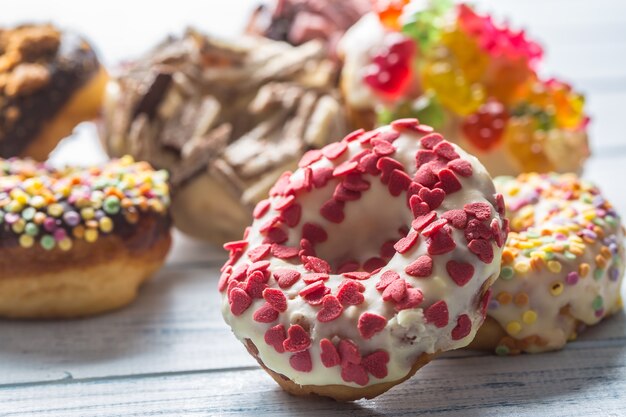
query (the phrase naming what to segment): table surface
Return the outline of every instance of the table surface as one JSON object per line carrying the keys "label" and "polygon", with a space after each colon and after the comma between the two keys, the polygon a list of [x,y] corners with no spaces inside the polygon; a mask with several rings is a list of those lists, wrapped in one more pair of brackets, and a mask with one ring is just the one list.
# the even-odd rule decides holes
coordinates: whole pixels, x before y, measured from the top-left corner
{"label": "table surface", "polygon": [[[560,352],[504,358],[482,352],[464,351],[451,352],[433,361],[413,378],[374,400],[343,404],[323,399],[301,399],[284,394],[239,344],[221,318],[216,282],[224,254],[220,249],[177,235],[166,265],[142,290],[139,299],[128,308],[98,317],[76,321],[42,322],[0,321],[0,416],[60,415],[67,416],[229,415],[233,414],[285,416],[367,415],[526,416],[626,416],[626,316],[623,312],[591,329]],[[626,142],[621,124],[626,123],[621,104],[626,102],[626,3],[615,0],[525,0],[491,0],[478,3],[500,16],[508,16],[517,27],[525,27],[546,45],[547,57],[544,73],[564,76],[588,95],[589,111],[593,119],[591,131],[593,155],[585,168],[585,177],[598,183],[622,213],[626,213],[626,196],[622,184],[626,163]],[[65,2],[61,8],[57,2],[22,0],[0,16],[0,25],[26,20],[50,20],[85,32],[98,44],[106,63],[111,64],[146,49],[165,34],[191,24],[224,35],[236,35],[251,4],[248,0],[194,2],[178,0],[173,8],[170,3],[153,2],[148,16],[139,2],[108,1],[91,8],[90,2]],[[74,136],[66,140],[53,159],[58,162],[103,160],[91,125],[82,125]]]}

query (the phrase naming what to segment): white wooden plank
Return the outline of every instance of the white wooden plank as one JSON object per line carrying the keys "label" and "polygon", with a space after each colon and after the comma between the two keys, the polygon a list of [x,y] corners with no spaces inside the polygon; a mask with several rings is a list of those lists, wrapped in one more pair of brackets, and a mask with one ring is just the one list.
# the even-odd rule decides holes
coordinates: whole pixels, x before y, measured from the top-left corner
{"label": "white wooden plank", "polygon": [[626,399],[626,349],[624,345],[590,350],[571,349],[551,354],[502,358],[492,356],[436,360],[421,370],[415,377],[374,400],[343,404],[319,398],[305,399],[292,397],[282,392],[262,370],[243,370],[209,373],[191,373],[179,375],[158,375],[142,378],[124,378],[105,380],[74,381],[0,389],[0,416],[109,416],[200,415],[319,416],[340,415],[363,416],[379,415],[408,416],[562,416],[573,417],[594,415],[603,416],[623,416]]}

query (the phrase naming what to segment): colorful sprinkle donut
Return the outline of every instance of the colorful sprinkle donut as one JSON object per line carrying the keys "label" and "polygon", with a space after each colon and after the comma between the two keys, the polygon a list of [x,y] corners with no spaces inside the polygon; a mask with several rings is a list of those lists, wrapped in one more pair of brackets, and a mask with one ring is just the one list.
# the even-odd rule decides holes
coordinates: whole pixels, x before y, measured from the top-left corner
{"label": "colorful sprinkle donut", "polygon": [[317,394],[343,400],[374,397],[406,379],[438,353],[468,345],[483,321],[490,287],[500,271],[499,259],[507,235],[503,199],[497,195],[491,178],[479,161],[414,119],[403,119],[370,132],[356,131],[339,142],[305,153],[296,172],[284,174],[270,191],[270,197],[256,205],[253,223],[241,240],[224,245],[231,252],[219,282],[225,320],[254,357],[285,390],[297,395]]}
{"label": "colorful sprinkle donut", "polygon": [[586,326],[595,324],[621,309],[620,287],[624,270],[624,235],[619,216],[608,201],[602,196],[598,188],[572,174],[523,174],[516,178],[502,177],[496,178],[496,187],[505,197],[512,231],[504,249],[500,277],[493,287],[493,298],[489,304],[487,321],[479,331],[473,346],[494,349],[499,355],[516,354],[522,352],[537,352],[560,349]]}
{"label": "colorful sprinkle donut", "polygon": [[98,313],[122,306],[133,299],[140,284],[160,267],[171,243],[168,214],[169,196],[166,171],[153,171],[147,163],[134,163],[132,158],[126,157],[111,162],[102,167],[56,169],[28,160],[14,159],[0,160],[0,316],[20,318],[47,318],[83,316]]}

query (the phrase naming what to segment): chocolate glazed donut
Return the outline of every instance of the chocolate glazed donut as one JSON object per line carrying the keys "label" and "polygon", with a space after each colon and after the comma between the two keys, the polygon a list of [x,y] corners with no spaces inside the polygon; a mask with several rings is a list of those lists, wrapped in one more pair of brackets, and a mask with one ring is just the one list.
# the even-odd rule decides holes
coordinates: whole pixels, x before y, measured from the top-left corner
{"label": "chocolate glazed donut", "polygon": [[62,32],[50,25],[27,25],[0,31],[0,157],[27,156],[43,161],[62,138],[68,135],[78,123],[94,118],[99,110],[107,76],[105,70],[101,67],[94,51],[82,37],[72,33]]}

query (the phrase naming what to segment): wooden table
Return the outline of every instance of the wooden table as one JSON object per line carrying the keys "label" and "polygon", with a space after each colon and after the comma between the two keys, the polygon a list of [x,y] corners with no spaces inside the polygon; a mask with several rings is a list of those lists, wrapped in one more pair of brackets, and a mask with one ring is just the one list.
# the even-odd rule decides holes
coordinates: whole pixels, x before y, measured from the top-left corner
{"label": "wooden table", "polygon": [[[375,400],[344,404],[322,399],[299,399],[285,394],[254,362],[224,324],[219,311],[216,281],[224,255],[220,249],[175,235],[175,245],[165,267],[144,287],[138,302],[123,310],[91,319],[63,322],[22,322],[0,321],[0,416],[29,416],[38,415],[71,416],[225,415],[318,416],[336,415],[555,416],[626,416],[626,318],[623,312],[591,329],[561,352],[505,358],[479,352],[459,351],[442,356],[420,371],[415,377]],[[593,157],[586,167],[585,176],[598,183],[622,213],[626,213],[625,175],[626,171],[626,142],[624,138],[626,91],[626,3],[615,0],[525,0],[494,0],[481,2],[501,16],[509,16],[519,26],[525,26],[548,46],[546,72],[565,76],[588,94],[592,125]],[[98,40],[107,61],[123,56],[121,39],[136,28],[121,24],[114,29],[96,22],[98,15],[115,16],[123,2],[109,2],[88,13],[94,22],[92,37]],[[85,160],[85,149],[92,159],[100,159],[91,127],[86,126],[55,155],[56,161]],[[157,34],[159,25],[180,20],[192,1],[178,1],[174,11],[170,4],[156,4],[148,20],[133,20],[138,25],[146,24],[146,33]],[[233,25],[240,24],[248,0],[220,2],[221,6],[240,15],[223,14],[224,22],[212,14],[216,5],[206,5],[208,20],[215,23],[218,33],[234,33]],[[47,2],[38,2],[45,12],[44,17],[70,25],[81,20],[77,13],[65,13],[82,2],[51,9]],[[41,17],[43,12],[34,1],[24,1],[0,18],[2,24],[30,16]],[[140,5],[126,5],[123,11],[138,12]],[[131,22],[124,13],[120,22]]]}

